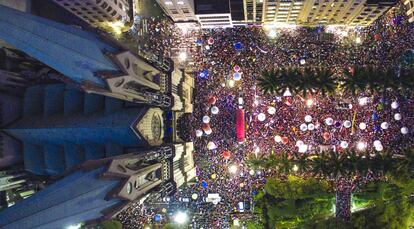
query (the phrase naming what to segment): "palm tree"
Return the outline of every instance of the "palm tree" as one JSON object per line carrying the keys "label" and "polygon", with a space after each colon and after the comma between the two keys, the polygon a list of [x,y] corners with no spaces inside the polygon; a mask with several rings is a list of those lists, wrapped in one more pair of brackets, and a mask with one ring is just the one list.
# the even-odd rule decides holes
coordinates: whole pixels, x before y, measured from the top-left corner
{"label": "palm tree", "polygon": [[258,85],[261,90],[264,94],[270,94],[275,93],[276,89],[276,77],[277,71],[276,73],[275,69],[269,70],[271,71],[266,70],[262,73],[261,77],[258,78]]}
{"label": "palm tree", "polygon": [[251,156],[246,160],[246,164],[253,169],[258,169],[266,167],[267,162],[266,158],[265,160],[262,156],[256,156],[256,154],[251,154]]}
{"label": "palm tree", "polygon": [[333,95],[337,86],[337,79],[333,72],[325,68],[320,68],[316,70],[316,84],[318,88],[318,90],[324,98],[326,94]]}
{"label": "palm tree", "polygon": [[314,92],[313,92],[317,87],[316,78],[314,73],[311,68],[305,68],[298,78],[297,78],[295,87],[293,89],[294,92],[298,94],[301,93],[303,97],[305,97],[309,94],[314,94]]}
{"label": "palm tree", "polygon": [[349,93],[353,95],[355,95],[360,92],[365,90],[367,86],[368,78],[364,69],[359,67],[355,67],[353,72],[347,69],[344,71],[344,75],[342,79],[341,79],[343,90],[345,93]]}

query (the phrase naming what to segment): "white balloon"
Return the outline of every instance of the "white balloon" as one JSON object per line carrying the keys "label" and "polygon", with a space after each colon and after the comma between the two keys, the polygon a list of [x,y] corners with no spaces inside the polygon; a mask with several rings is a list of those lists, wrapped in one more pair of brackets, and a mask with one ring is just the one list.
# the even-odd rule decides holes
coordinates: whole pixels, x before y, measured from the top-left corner
{"label": "white balloon", "polygon": [[362,122],[359,124],[359,127],[361,130],[365,130],[367,126],[366,125],[364,122]]}
{"label": "white balloon", "polygon": [[389,124],[387,122],[383,122],[382,124],[381,122],[381,128],[384,129],[384,130],[389,128]]}
{"label": "white balloon", "polygon": [[310,115],[306,115],[304,119],[306,123],[307,122],[311,122],[312,121],[312,117]]}
{"label": "white balloon", "polygon": [[272,107],[269,107],[267,111],[268,113],[272,115],[276,113],[276,108]]}
{"label": "white balloon", "polygon": [[409,131],[407,127],[402,127],[401,129],[401,133],[405,135],[406,133],[407,135]]}
{"label": "white balloon", "polygon": [[208,142],[207,147],[209,150],[212,150],[217,148],[216,144],[213,142]]}
{"label": "white balloon", "polygon": [[208,116],[203,116],[202,120],[204,124],[205,123],[209,123],[210,121],[210,117]]}
{"label": "white balloon", "polygon": [[349,144],[348,143],[347,141],[341,141],[340,144],[341,148],[347,148]]}
{"label": "white balloon", "polygon": [[391,108],[393,109],[397,109],[399,106],[398,102],[394,101],[391,103]]}
{"label": "white balloon", "polygon": [[307,127],[308,129],[309,130],[314,130],[315,129],[315,125],[311,123],[310,124],[309,123]]}
{"label": "white balloon", "polygon": [[376,151],[382,151],[383,150],[383,146],[381,145],[379,145],[375,147]]}
{"label": "white balloon", "polygon": [[214,114],[218,114],[219,110],[217,106],[213,106],[211,109],[211,113]]}
{"label": "white balloon", "polygon": [[212,129],[211,128],[205,131],[205,133],[206,135],[210,135],[212,133]]}
{"label": "white balloon", "polygon": [[279,143],[280,141],[281,143],[281,136],[278,135],[274,137],[275,142]]}
{"label": "white balloon", "polygon": [[394,116],[394,119],[398,121],[402,119],[402,117],[400,113],[396,113]]}
{"label": "white balloon", "polygon": [[373,143],[374,147],[376,147],[380,145],[382,145],[381,141],[377,140],[376,139]]}
{"label": "white balloon", "polygon": [[352,121],[346,120],[346,122],[345,120],[343,124],[345,128],[350,128],[352,123],[350,122]]}
{"label": "white balloon", "polygon": [[325,119],[325,124],[330,126],[331,125],[333,124],[333,119],[332,118],[329,118]]}
{"label": "white balloon", "polygon": [[196,135],[197,137],[201,137],[203,134],[204,133],[200,130],[196,130]]}
{"label": "white balloon", "polygon": [[307,131],[308,127],[307,125],[303,123],[303,124],[300,125],[300,130],[303,131]]}
{"label": "white balloon", "polygon": [[299,147],[303,145],[305,143],[303,141],[299,140],[296,142],[296,146]]}

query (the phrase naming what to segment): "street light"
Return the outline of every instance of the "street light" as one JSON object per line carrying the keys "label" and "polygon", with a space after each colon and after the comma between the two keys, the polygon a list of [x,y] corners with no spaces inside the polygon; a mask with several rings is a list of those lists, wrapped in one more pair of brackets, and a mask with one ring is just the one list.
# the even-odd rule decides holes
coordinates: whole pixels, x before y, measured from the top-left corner
{"label": "street light", "polygon": [[185,52],[180,52],[179,55],[179,60],[182,62],[186,61],[187,57],[187,53]]}
{"label": "street light", "polygon": [[358,142],[357,145],[357,149],[360,151],[364,151],[366,147],[366,143],[362,142]]}
{"label": "street light", "polygon": [[177,212],[174,217],[174,222],[178,224],[183,224],[187,221],[188,217],[188,216],[185,212],[179,211],[181,212]]}

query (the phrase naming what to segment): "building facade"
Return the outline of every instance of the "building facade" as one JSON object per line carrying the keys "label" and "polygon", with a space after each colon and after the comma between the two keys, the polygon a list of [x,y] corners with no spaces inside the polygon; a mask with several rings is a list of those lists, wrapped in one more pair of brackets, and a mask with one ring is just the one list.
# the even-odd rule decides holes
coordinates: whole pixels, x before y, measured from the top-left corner
{"label": "building facade", "polygon": [[[212,0],[194,0],[194,10],[197,20],[202,28],[223,28],[244,25],[265,25],[278,26],[301,25],[305,26],[332,25],[366,26],[370,24],[396,4],[396,0],[327,0],[322,1],[316,0]],[[163,7],[165,12],[175,20],[174,14],[179,14],[178,11],[171,11],[170,8],[175,9],[175,1],[169,0],[165,1],[159,0],[159,4]],[[406,0],[407,4],[409,5],[410,0]],[[412,15],[412,10],[407,13]]]}
{"label": "building facade", "polygon": [[233,23],[231,14],[230,1],[212,0],[195,0],[195,9],[196,17],[201,27],[206,29],[213,28],[228,28],[233,26]]}
{"label": "building facade", "polygon": [[402,2],[404,3],[404,4],[407,9],[407,15],[409,19],[409,22],[414,22],[414,0],[406,0]]}
{"label": "building facade", "polygon": [[128,11],[130,7],[127,0],[52,0],[81,19],[94,26],[100,25],[98,23],[109,22],[113,22],[117,21],[128,22],[131,20],[129,14],[128,16]]}
{"label": "building facade", "polygon": [[397,1],[382,1],[360,0],[349,1],[347,0],[327,0],[323,1],[313,0],[290,0],[286,1],[278,0],[243,0],[244,14],[244,23],[249,24],[280,25],[300,25],[311,26],[328,24],[329,25],[335,25],[366,26],[370,24],[396,4]]}
{"label": "building facade", "polygon": [[194,8],[194,0],[157,0],[158,5],[159,4],[166,14],[170,16],[174,22],[194,22],[197,20],[195,15]]}

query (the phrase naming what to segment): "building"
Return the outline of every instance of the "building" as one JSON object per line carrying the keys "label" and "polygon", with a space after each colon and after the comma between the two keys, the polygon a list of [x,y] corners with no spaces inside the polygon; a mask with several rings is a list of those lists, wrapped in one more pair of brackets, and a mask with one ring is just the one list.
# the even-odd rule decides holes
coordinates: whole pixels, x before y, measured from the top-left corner
{"label": "building", "polygon": [[194,22],[198,19],[195,17],[194,6],[194,0],[157,0],[158,5],[159,4],[166,14],[170,16],[174,22]]}
{"label": "building", "polygon": [[[0,168],[7,169],[0,172],[0,205],[8,208],[0,212],[0,228],[46,228],[57,228],[80,224],[93,225],[116,216],[136,201],[142,202],[160,199],[175,192],[178,187],[188,184],[195,176],[195,167],[192,153],[194,144],[177,137],[177,117],[193,111],[192,98],[195,80],[183,70],[174,68],[169,62],[151,59],[151,53],[137,54],[125,49],[110,39],[69,26],[0,6],[0,39],[2,46],[0,50],[0,73],[2,77],[0,87],[0,138]],[[42,188],[35,188],[33,184],[37,184]]]}
{"label": "building", "polygon": [[[236,26],[255,25],[282,26],[301,25],[306,26],[331,25],[366,26],[370,24],[396,4],[397,0],[355,0],[351,1],[345,0],[326,0],[322,1],[316,0],[194,0],[194,8],[195,16],[202,28],[224,28]],[[159,3],[167,14],[177,21],[182,20],[174,17],[175,13],[179,16],[180,12],[170,9],[176,9],[176,2],[171,0],[164,1],[158,0]]]}
{"label": "building", "polygon": [[233,23],[231,14],[230,3],[228,0],[222,1],[224,0],[195,0],[195,9],[196,17],[199,23],[202,28],[225,28],[232,27]]}
{"label": "building", "polygon": [[310,0],[300,0],[296,1],[290,0],[286,1],[278,0],[243,0],[244,14],[244,23],[249,24],[280,25],[300,25],[311,26],[328,24],[333,25],[367,26],[391,8],[398,1],[383,1],[361,0],[350,1],[346,0],[328,0],[324,1]]}
{"label": "building", "polygon": [[402,2],[404,3],[404,4],[407,9],[407,15],[409,19],[409,22],[414,22],[414,0],[406,0]]}
{"label": "building", "polygon": [[107,22],[129,22],[131,19],[128,13],[130,7],[127,0],[52,0],[81,19],[94,26],[98,26],[100,23]]}
{"label": "building", "polygon": [[149,58],[152,62],[145,59],[125,49],[117,43],[105,36],[84,31],[76,27],[61,24],[42,18],[20,12],[0,5],[0,26],[5,29],[0,31],[0,40],[17,49],[56,71],[50,77],[68,83],[89,93],[94,93],[132,102],[147,104],[163,107],[169,107],[173,105],[171,99],[171,88],[168,77],[173,68],[172,61]]}
{"label": "building", "polygon": [[143,152],[133,152],[125,155],[104,159],[85,162],[80,166],[70,171],[61,179],[47,187],[43,190],[9,208],[3,210],[0,214],[0,222],[1,228],[33,228],[52,229],[81,224],[92,225],[114,217],[131,203],[142,198],[148,194],[155,196],[166,196],[175,191],[176,186],[172,178],[172,158],[174,154],[172,147],[163,147]]}

